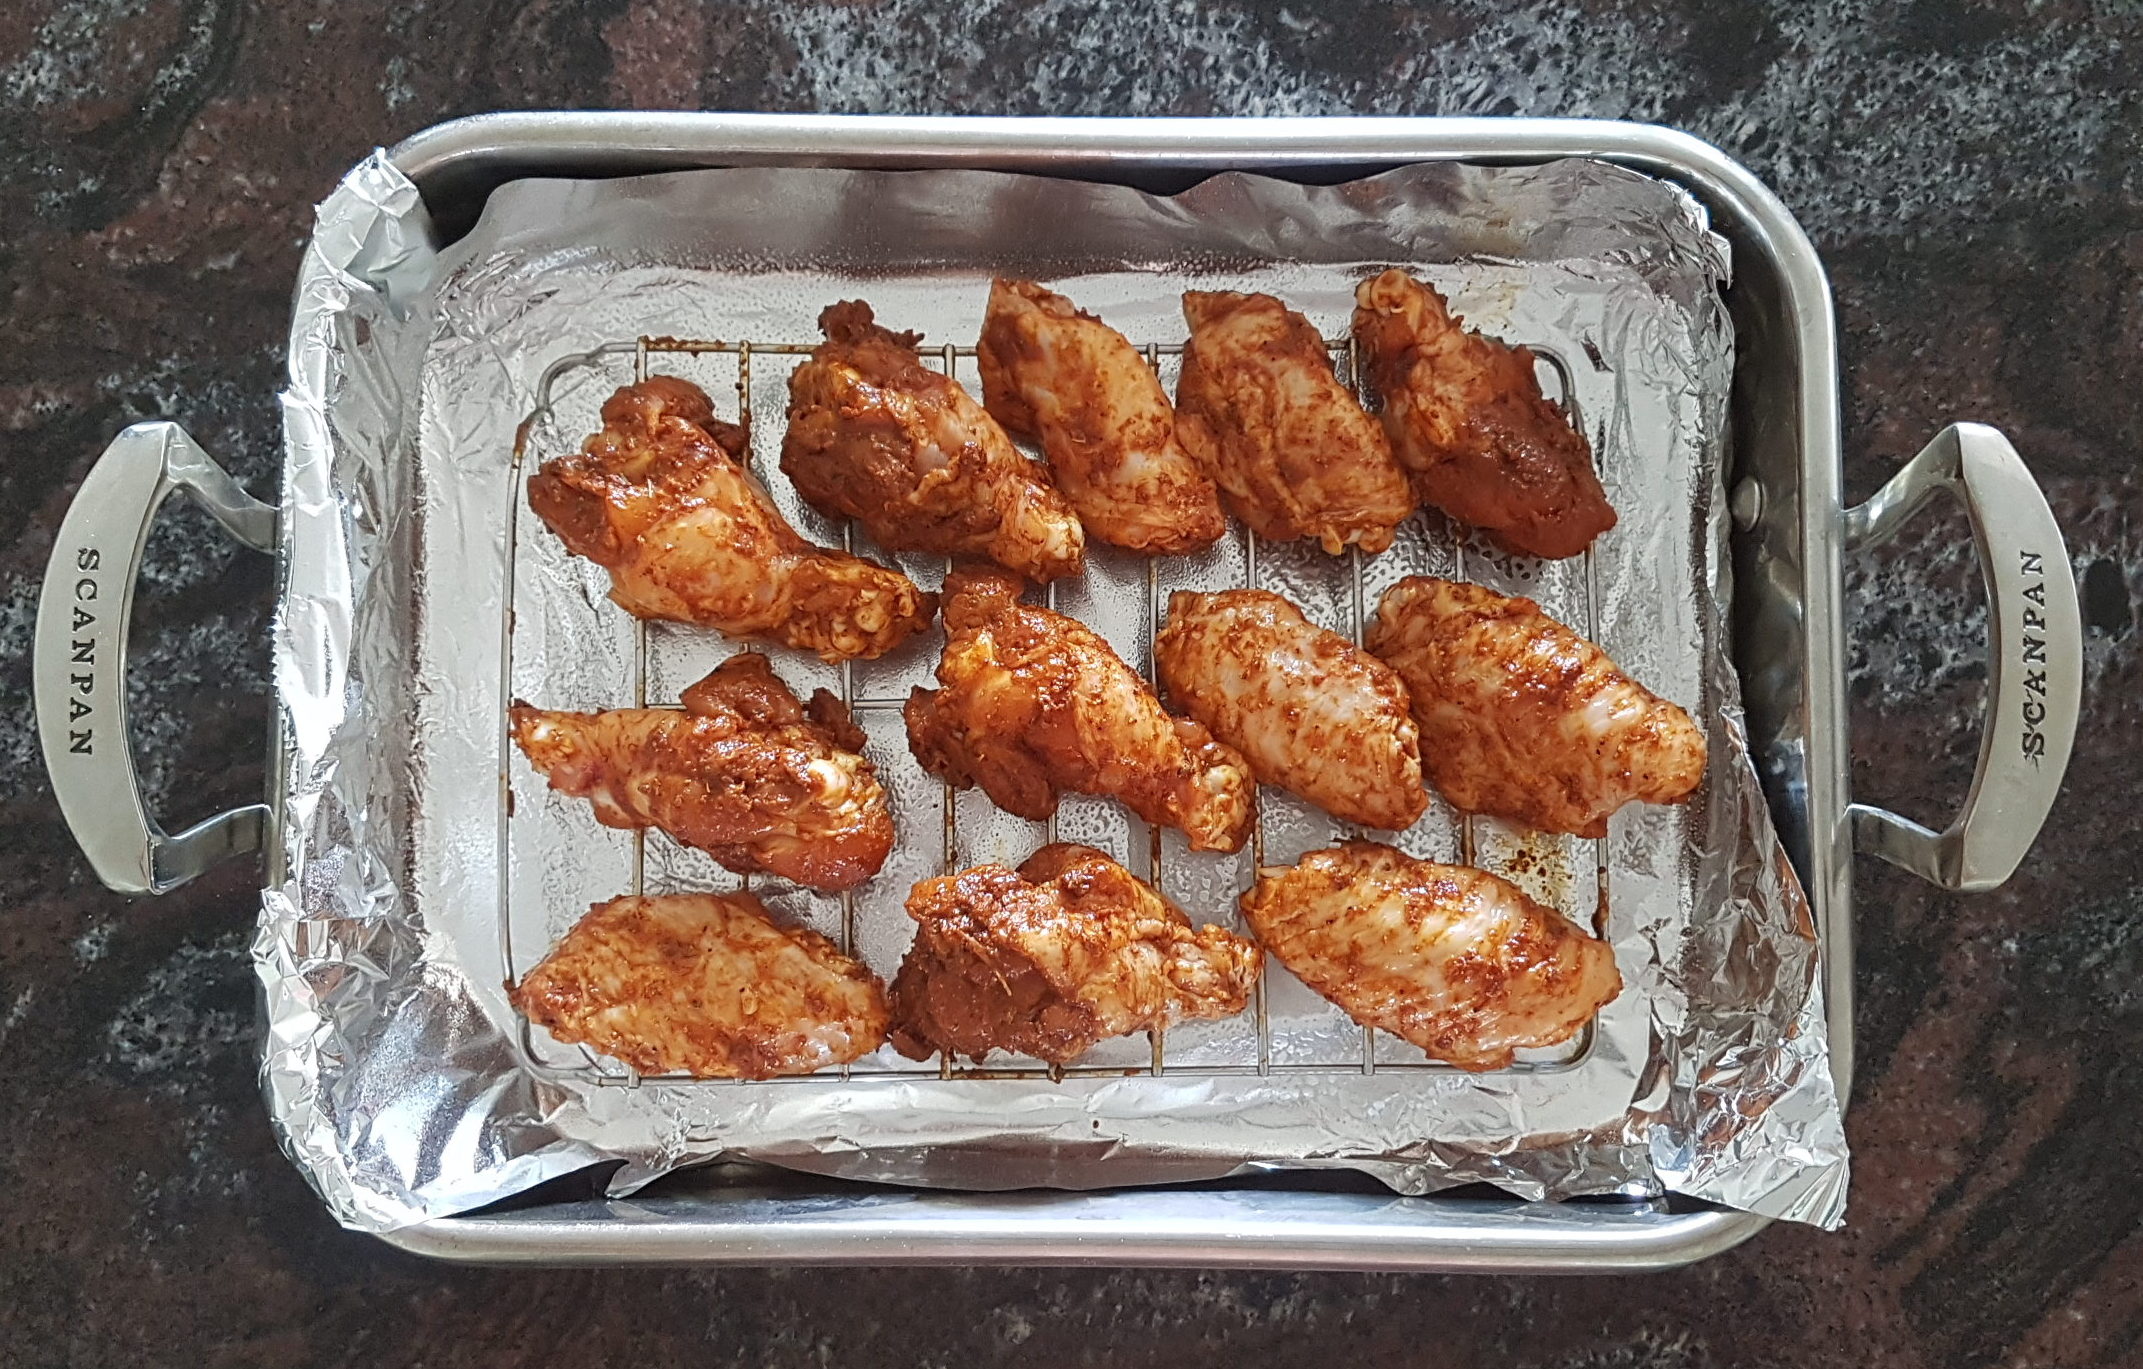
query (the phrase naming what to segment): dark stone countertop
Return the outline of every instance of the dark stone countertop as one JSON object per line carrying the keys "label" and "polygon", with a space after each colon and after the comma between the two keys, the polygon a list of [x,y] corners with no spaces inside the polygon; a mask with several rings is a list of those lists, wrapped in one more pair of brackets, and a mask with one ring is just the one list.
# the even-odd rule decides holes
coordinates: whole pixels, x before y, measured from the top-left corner
{"label": "dark stone countertop", "polygon": [[[432,1365],[651,1361],[1176,1364],[1203,1360],[1560,1365],[1932,1365],[2133,1363],[2143,1324],[2143,846],[2133,842],[2143,762],[2143,672],[2132,606],[2143,571],[2143,408],[2143,12],[2118,0],[1850,0],[1372,3],[1188,0],[1168,7],[1010,0],[574,0],[420,5],[368,0],[13,0],[0,21],[0,895],[0,1360],[10,1364]],[[335,1227],[273,1143],[255,1090],[254,991],[244,952],[258,872],[241,862],[165,898],[129,902],[97,887],[52,808],[31,729],[27,657],[35,594],[56,521],[94,454],[127,421],[175,417],[258,491],[273,488],[287,297],[313,205],[365,151],[450,116],[498,108],[626,105],[786,110],[1128,114],[1525,113],[1628,117],[1690,128],[1754,167],[1801,216],[1831,268],[1844,338],[1848,492],[1861,498],[1947,420],[1972,416],[2008,430],[2052,494],[2084,585],[2089,632],[2085,722],[2065,797],[2025,869],[1997,894],[1953,898],[1870,861],[1859,865],[1860,1076],[1849,1128],[1858,1153],[1850,1227],[1837,1236],[1784,1227],[1694,1269],[1634,1281],[1093,1271],[496,1272],[437,1267]],[[269,568],[185,513],[154,535],[137,618],[133,698],[141,770],[156,810],[175,822],[260,794]],[[1857,794],[1939,821],[1970,781],[1984,668],[1982,606],[1961,522],[1934,518],[1849,573]]]}

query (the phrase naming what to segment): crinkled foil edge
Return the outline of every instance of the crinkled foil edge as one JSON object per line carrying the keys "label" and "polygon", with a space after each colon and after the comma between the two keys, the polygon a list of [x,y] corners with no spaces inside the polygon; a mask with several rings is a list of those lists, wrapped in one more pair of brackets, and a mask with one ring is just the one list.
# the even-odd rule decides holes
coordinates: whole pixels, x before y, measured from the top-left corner
{"label": "crinkled foil edge", "polygon": [[320,207],[298,279],[282,405],[285,431],[281,589],[272,635],[277,701],[278,821],[253,952],[268,1021],[260,1084],[280,1143],[344,1226],[378,1233],[479,1206],[602,1158],[548,1129],[548,1100],[520,1070],[511,1049],[406,901],[399,874],[406,827],[406,673],[396,640],[409,612],[407,572],[388,554],[396,521],[406,516],[415,439],[415,382],[430,329],[423,302],[437,259],[429,217],[415,186],[379,152],[357,166]]}

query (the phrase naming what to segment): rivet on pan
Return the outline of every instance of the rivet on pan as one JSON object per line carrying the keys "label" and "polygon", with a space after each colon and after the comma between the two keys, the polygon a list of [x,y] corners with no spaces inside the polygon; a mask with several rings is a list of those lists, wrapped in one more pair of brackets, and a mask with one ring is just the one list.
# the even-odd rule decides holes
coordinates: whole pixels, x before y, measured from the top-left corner
{"label": "rivet on pan", "polygon": [[1750,477],[1738,482],[1731,494],[1729,504],[1731,516],[1738,529],[1749,532],[1760,522],[1763,513],[1764,499],[1762,488],[1754,478]]}

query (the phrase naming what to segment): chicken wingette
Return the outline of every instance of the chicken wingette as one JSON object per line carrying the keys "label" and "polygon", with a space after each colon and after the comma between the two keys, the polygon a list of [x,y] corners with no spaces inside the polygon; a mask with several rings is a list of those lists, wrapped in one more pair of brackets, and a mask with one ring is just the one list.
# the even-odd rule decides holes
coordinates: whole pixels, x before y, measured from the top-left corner
{"label": "chicken wingette", "polygon": [[555,790],[590,799],[599,821],[617,828],[657,827],[739,873],[766,871],[819,889],[847,889],[876,873],[893,847],[894,829],[884,788],[861,751],[863,738],[836,697],[822,688],[806,708],[773,672],[765,655],[745,653],[731,658],[683,694],[682,709],[620,709],[563,713],[515,703],[510,718],[515,741]]}
{"label": "chicken wingette", "polygon": [[1240,903],[1244,916],[1268,953],[1359,1023],[1391,1032],[1444,1061],[1475,1071],[1506,1067],[1521,1048],[1550,1046],[1567,1040],[1621,991],[1613,949],[1488,871],[1416,859],[1380,843],[1359,841],[1309,854],[1293,867],[1266,869]]}
{"label": "chicken wingette", "polygon": [[1468,525],[1482,528],[1516,551],[1552,559],[1579,555],[1617,520],[1595,472],[1590,446],[1562,411],[1542,396],[1531,352],[1466,328],[1435,289],[1394,268],[1359,286],[1353,328],[1381,406],[1381,421],[1421,500]]}
{"label": "chicken wingette", "polygon": [[1218,541],[1226,527],[1215,486],[1176,438],[1174,411],[1151,365],[1123,335],[1059,295],[1029,280],[994,280],[977,351],[986,408],[1010,433],[1038,441],[1060,487],[1093,539],[1149,554],[1191,552]]}
{"label": "chicken wingette", "polygon": [[760,1078],[803,1073],[854,1061],[881,1046],[889,1019],[883,986],[876,976],[813,930],[778,926],[751,893],[620,897],[594,906],[545,958],[508,991],[515,1007],[561,1042],[584,1044],[645,1074],[682,1073],[705,1078]]}
{"label": "chicken wingette", "polygon": [[1470,584],[1410,576],[1387,591],[1364,638],[1368,649],[1389,663],[1406,683],[1420,730],[1424,766],[1431,786],[1459,810],[1507,818],[1542,830],[1605,837],[1609,815],[1630,801],[1669,804],[1687,797],[1703,781],[1707,741],[1688,713],[1632,681],[1598,646],[1542,612],[1536,603]]}
{"label": "chicken wingette", "polygon": [[1312,623],[1296,606],[1276,594],[1253,588],[1211,593],[1176,591],[1154,648],[1157,671],[1169,701],[1245,756],[1259,781],[1287,789],[1346,822],[1393,830],[1409,827],[1427,807],[1415,722],[1405,687],[1394,670],[1343,636]]}
{"label": "chicken wingette", "polygon": [[761,637],[817,653],[827,661],[879,656],[930,623],[936,603],[904,575],[870,561],[809,543],[786,521],[746,469],[747,436],[742,428],[717,420],[705,392],[681,378],[656,377],[618,390],[602,407],[603,428],[576,453],[547,461],[528,483],[529,505],[572,551],[610,570],[613,601],[637,616],[709,626],[738,637]]}
{"label": "chicken wingette", "polygon": [[1068,842],[1044,847],[1015,870],[989,864],[918,884],[906,904],[918,933],[889,990],[893,1044],[918,1060],[938,1052],[978,1058],[995,1048],[1066,1064],[1105,1038],[1159,1028],[1184,1019],[1232,1016],[1246,1008],[1263,960],[1256,943],[1212,925],[1195,930],[1182,912],[1105,853]]}
{"label": "chicken wingette", "polygon": [[1083,566],[1084,535],[1080,522],[1044,467],[1022,455],[996,421],[952,378],[924,363],[916,350],[917,334],[892,332],[875,323],[868,304],[850,300],[827,307],[819,320],[827,340],[790,375],[788,419],[780,465],[804,499],[825,513],[856,519],[880,547],[987,558],[1037,583],[1077,573]]}
{"label": "chicken wingette", "polygon": [[1184,446],[1215,481],[1229,510],[1261,537],[1277,541],[1311,538],[1332,554],[1356,544],[1365,552],[1382,552],[1417,504],[1382,429],[1337,376],[1323,340],[1307,319],[1269,295],[1187,291],[1182,306],[1190,328],[1177,389],[1177,432]]}
{"label": "chicken wingette", "polygon": [[1238,851],[1247,839],[1256,787],[1242,757],[1194,721],[1170,717],[1142,678],[1096,633],[1068,615],[1020,602],[1021,582],[997,570],[958,570],[946,580],[948,639],[936,673],[940,689],[914,689],[904,711],[911,750],[925,768],[959,789],[979,784],[998,807],[1033,821],[1052,815],[1062,790],[1116,797],[1148,822],[1184,830],[1194,850]]}

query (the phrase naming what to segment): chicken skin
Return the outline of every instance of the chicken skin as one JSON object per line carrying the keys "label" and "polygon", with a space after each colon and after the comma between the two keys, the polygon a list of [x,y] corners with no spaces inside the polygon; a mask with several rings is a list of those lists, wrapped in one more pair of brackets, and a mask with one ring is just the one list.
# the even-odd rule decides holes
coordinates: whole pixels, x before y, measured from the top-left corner
{"label": "chicken skin", "polygon": [[1314,538],[1330,554],[1353,544],[1370,553],[1389,548],[1396,528],[1416,508],[1413,495],[1382,430],[1338,379],[1322,339],[1307,319],[1269,295],[1187,291],[1182,306],[1190,329],[1177,390],[1177,433],[1183,445],[1217,483],[1228,509],[1268,541]]}
{"label": "chicken skin", "polygon": [[762,637],[817,653],[827,661],[879,656],[930,623],[936,602],[902,574],[866,560],[810,544],[786,521],[747,471],[745,430],[717,420],[705,392],[681,378],[656,377],[618,390],[602,407],[603,428],[576,453],[546,462],[528,484],[529,505],[575,554],[591,559],[612,572],[611,599],[636,616],[705,625],[739,637]]}
{"label": "chicken skin", "polygon": [[1417,728],[1404,684],[1390,667],[1340,635],[1312,623],[1297,607],[1278,595],[1254,588],[1211,593],[1176,591],[1154,649],[1158,673],[1170,701],[1245,756],[1258,781],[1287,789],[1345,822],[1386,829],[1404,829],[1418,819],[1429,801],[1422,780]]}
{"label": "chicken skin", "polygon": [[1058,843],[1037,851],[1016,871],[994,863],[918,884],[906,903],[919,931],[890,988],[893,1045],[904,1054],[920,1060],[940,1051],[979,1059],[994,1047],[1062,1065],[1103,1039],[1161,1027],[1183,1019],[1229,1017],[1246,1008],[1263,961],[1257,944],[1213,925],[1195,930],[1180,910],[1098,849]]}
{"label": "chicken skin", "polygon": [[1359,841],[1310,854],[1293,867],[1266,869],[1241,902],[1242,912],[1269,954],[1362,1025],[1388,1030],[1439,1059],[1475,1072],[1506,1067],[1519,1049],[1565,1042],[1621,991],[1613,950],[1495,874],[1416,859],[1379,843]]}
{"label": "chicken skin", "polygon": [[1078,573],[1083,565],[1084,534],[1078,519],[1043,467],[1023,456],[994,420],[955,380],[924,364],[915,349],[919,334],[892,332],[876,324],[868,304],[850,300],[827,307],[819,319],[826,340],[790,375],[788,421],[780,465],[803,497],[822,512],[857,519],[881,547],[988,558],[1038,583]]}
{"label": "chicken skin", "polygon": [[889,1016],[881,980],[815,931],[778,926],[751,893],[619,897],[595,906],[508,995],[518,1010],[561,1042],[584,1044],[646,1075],[682,1073],[702,1078],[760,1078],[803,1073],[856,1060],[883,1045]]}
{"label": "chicken skin", "polygon": [[1040,442],[1056,480],[1090,537],[1139,552],[1165,555],[1193,551],[1215,543],[1227,529],[1215,486],[1176,439],[1174,413],[1157,375],[1124,335],[1033,281],[994,280],[977,351],[986,408],[1009,432]]}
{"label": "chicken skin", "polygon": [[1353,328],[1382,404],[1381,422],[1419,497],[1462,523],[1484,528],[1513,550],[1552,559],[1578,555],[1617,520],[1595,472],[1589,445],[1561,410],[1542,396],[1531,352],[1465,328],[1435,289],[1394,268],[1359,286]]}
{"label": "chicken skin", "polygon": [[942,689],[914,689],[904,711],[910,746],[922,766],[959,789],[979,784],[998,807],[1029,820],[1044,820],[1055,811],[1060,790],[1114,796],[1148,822],[1183,829],[1194,850],[1238,851],[1247,838],[1256,788],[1242,757],[1194,721],[1170,717],[1143,680],[1095,633],[1072,617],[1020,602],[1020,581],[1000,571],[956,571],[946,580],[948,640],[936,673]]}
{"label": "chicken skin", "polygon": [[877,872],[890,852],[895,835],[885,790],[861,752],[862,736],[834,695],[819,689],[807,710],[774,674],[765,656],[751,653],[734,656],[684,693],[682,709],[617,709],[590,713],[545,711],[517,702],[510,711],[514,740],[555,790],[591,800],[599,822],[616,828],[657,827],[739,873],[767,872],[823,890],[849,889]]}
{"label": "chicken skin", "polygon": [[1407,577],[1384,594],[1365,644],[1399,672],[1411,695],[1429,781],[1456,809],[1506,818],[1545,830],[1603,838],[1609,815],[1631,800],[1662,804],[1680,802],[1702,782],[1708,753],[1704,735],[1684,710],[1636,684],[1596,645],[1549,617],[1530,599],[1506,597],[1479,586],[1425,577]]}

